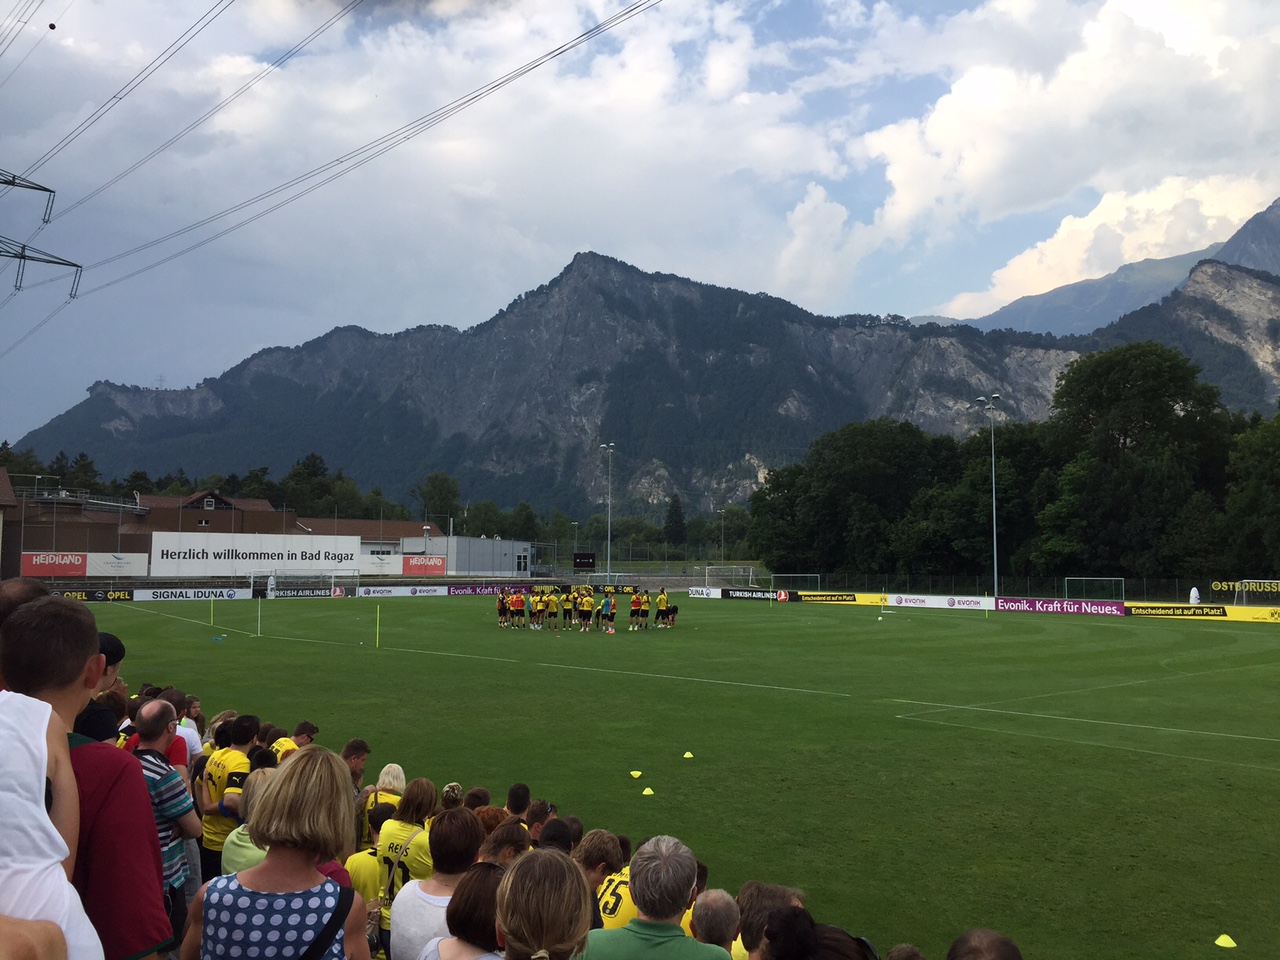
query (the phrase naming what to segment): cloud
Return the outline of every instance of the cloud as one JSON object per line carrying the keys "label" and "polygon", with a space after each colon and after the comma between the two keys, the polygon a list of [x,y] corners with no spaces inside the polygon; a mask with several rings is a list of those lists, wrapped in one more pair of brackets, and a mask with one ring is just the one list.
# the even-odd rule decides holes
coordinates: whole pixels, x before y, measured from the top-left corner
{"label": "cloud", "polygon": [[1197,250],[1224,239],[1280,193],[1280,176],[1265,179],[1214,177],[1192,183],[1183,178],[1167,178],[1155,188],[1130,194],[1109,192],[1085,216],[1067,216],[1052,236],[1018,255],[994,273],[987,290],[959,294],[936,310],[943,315],[965,319],[983,316],[1020,297],[1043,292],[1065,284],[1102,276],[1124,264],[1148,258],[1163,258]]}
{"label": "cloud", "polygon": [[[1132,0],[1072,4],[1066,0],[994,0],[970,10],[930,19],[902,14],[888,3],[851,18],[865,39],[804,81],[807,90],[840,89],[867,91],[899,79],[928,76],[945,81],[945,90],[922,109],[851,136],[843,147],[851,166],[866,178],[883,174],[886,195],[868,219],[850,220],[825,249],[809,248],[810,257],[849,263],[850,250],[895,249],[929,258],[931,249],[954,248],[957,238],[1067,205],[1079,207],[1083,197],[1102,197],[1093,213],[1061,222],[1051,238],[1041,237],[997,274],[987,293],[955,298],[944,308],[971,312],[1000,306],[998,300],[1113,270],[1136,255],[1164,257],[1216,241],[1275,196],[1280,182],[1270,171],[1280,138],[1280,103],[1265,94],[1280,68],[1276,9],[1259,2],[1154,4]],[[859,229],[871,230],[876,241],[851,246],[848,239]],[[829,199],[839,203],[845,192],[838,183],[824,183]]]}
{"label": "cloud", "polygon": [[[72,403],[93,379],[184,384],[217,374],[259,346],[298,342],[348,322],[387,332],[426,321],[470,326],[559,272],[577,250],[594,249],[651,269],[783,296],[825,313],[867,312],[869,289],[887,312],[913,313],[970,288],[984,302],[1119,265],[1116,259],[1190,249],[1273,196],[1280,102],[1268,95],[1278,68],[1280,12],[1260,1],[1151,3],[1138,0],[993,0],[943,14],[913,15],[899,2],[794,4],[768,0],[687,0],[660,4],[294,204],[157,269],[73,303],[0,365],[0,435],[11,439]],[[552,49],[625,6],[623,0],[409,0],[364,5],[206,125],[101,196],[40,231],[32,244],[90,265],[257,194],[439,108]],[[66,207],[198,116],[339,9],[338,0],[278,0],[234,6],[38,174]],[[196,13],[166,0],[131,0],[126,4],[75,4],[4,88],[7,121],[0,127],[0,166],[19,171],[120,88],[190,24]],[[0,311],[0,351],[56,308],[65,296],[31,268],[26,290]],[[13,193],[0,199],[5,235],[25,239],[38,223],[39,203]],[[86,291],[154,261],[208,231],[85,274]],[[11,52],[20,59],[37,39],[25,32]],[[1001,230],[999,253],[984,241]]]}

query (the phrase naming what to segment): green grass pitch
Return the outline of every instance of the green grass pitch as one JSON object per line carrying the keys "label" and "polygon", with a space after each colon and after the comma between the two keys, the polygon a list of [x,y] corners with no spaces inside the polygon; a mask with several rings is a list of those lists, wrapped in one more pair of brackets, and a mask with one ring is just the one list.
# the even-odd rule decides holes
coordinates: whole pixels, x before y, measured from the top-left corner
{"label": "green grass pitch", "polygon": [[[125,603],[95,606],[101,628],[117,632],[129,647],[123,674],[130,684],[171,682],[203,697],[206,715],[230,706],[290,727],[304,717],[321,726],[320,741],[334,749],[358,735],[373,746],[367,778],[391,760],[437,783],[486,784],[499,802],[516,779],[586,822],[640,838],[663,831],[683,838],[711,868],[710,883],[733,891],[748,878],[801,886],[816,917],[870,937],[883,951],[896,942],[915,941],[931,960],[942,957],[951,938],[969,926],[993,926],[1013,936],[1029,958],[1194,958],[1212,955],[1219,933],[1234,937],[1242,955],[1273,956],[1280,938],[1273,900],[1280,876],[1275,804],[1280,782],[1280,634],[1267,625],[913,611],[880,616],[876,608],[690,600],[682,596],[677,629],[615,635],[498,630],[491,598],[283,600],[261,604],[263,637],[257,636],[258,603],[219,602],[211,630],[207,603]],[[379,609],[382,647],[373,646]]]}

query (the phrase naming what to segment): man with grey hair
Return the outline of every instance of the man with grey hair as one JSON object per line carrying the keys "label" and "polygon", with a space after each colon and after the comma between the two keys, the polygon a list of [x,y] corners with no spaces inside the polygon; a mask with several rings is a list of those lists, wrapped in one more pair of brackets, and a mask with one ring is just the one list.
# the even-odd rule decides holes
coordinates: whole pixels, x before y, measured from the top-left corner
{"label": "man with grey hair", "polygon": [[166,699],[154,699],[143,704],[137,712],[136,723],[139,741],[133,752],[141,763],[151,801],[156,830],[160,846],[164,877],[166,905],[176,940],[182,938],[187,912],[184,888],[189,875],[184,839],[201,837],[202,825],[183,778],[170,762],[165,752],[176,737],[178,718],[174,705]]}
{"label": "man with grey hair", "polygon": [[701,942],[715,945],[732,954],[732,945],[738,935],[740,916],[738,905],[733,897],[724,889],[710,889],[697,896],[693,907],[690,926],[694,937]]}
{"label": "man with grey hair", "polygon": [[697,863],[692,851],[673,836],[657,836],[645,843],[632,857],[630,865],[630,891],[639,915],[622,928],[591,930],[582,960],[629,960],[643,954],[646,960],[724,960],[722,948],[687,937],[680,924],[685,912],[694,901],[697,877]]}

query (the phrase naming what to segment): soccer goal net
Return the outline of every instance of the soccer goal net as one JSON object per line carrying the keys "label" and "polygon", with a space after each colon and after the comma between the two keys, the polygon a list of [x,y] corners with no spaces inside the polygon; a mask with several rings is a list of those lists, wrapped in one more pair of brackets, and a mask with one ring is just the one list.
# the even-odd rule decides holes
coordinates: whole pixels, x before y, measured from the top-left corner
{"label": "soccer goal net", "polygon": [[1234,600],[1235,605],[1251,605],[1274,606],[1280,605],[1280,581],[1270,580],[1240,580],[1236,585]]}
{"label": "soccer goal net", "polygon": [[755,580],[753,566],[721,565],[708,565],[705,569],[705,586],[724,585],[732,587],[754,587],[758,586]]}
{"label": "soccer goal net", "polygon": [[811,574],[772,574],[770,580],[770,588],[775,591],[781,590],[792,591],[821,591],[821,575],[816,573]]}
{"label": "soccer goal net", "polygon": [[250,571],[249,584],[254,596],[270,598],[285,597],[352,596],[360,584],[359,574],[348,570],[300,570],[279,569]]}
{"label": "soccer goal net", "polygon": [[623,573],[593,573],[588,575],[587,580],[588,585],[595,586],[622,585],[625,581]]}
{"label": "soccer goal net", "polygon": [[1100,578],[1066,577],[1064,581],[1064,598],[1072,600],[1102,600],[1123,602],[1125,598],[1125,578]]}

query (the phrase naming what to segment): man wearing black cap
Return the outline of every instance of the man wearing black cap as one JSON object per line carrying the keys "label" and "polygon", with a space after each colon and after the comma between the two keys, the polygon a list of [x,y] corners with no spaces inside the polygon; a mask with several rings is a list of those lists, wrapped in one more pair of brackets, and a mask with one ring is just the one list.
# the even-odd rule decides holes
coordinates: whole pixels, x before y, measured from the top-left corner
{"label": "man wearing black cap", "polygon": [[106,659],[106,668],[93,696],[83,711],[76,717],[74,732],[95,741],[115,743],[119,735],[119,725],[114,713],[104,704],[96,699],[97,694],[109,689],[114,685],[119,674],[120,664],[125,656],[125,647],[119,638],[113,634],[99,631],[100,652]]}

